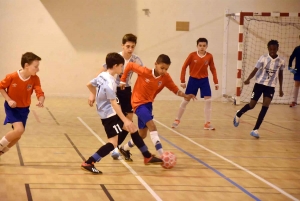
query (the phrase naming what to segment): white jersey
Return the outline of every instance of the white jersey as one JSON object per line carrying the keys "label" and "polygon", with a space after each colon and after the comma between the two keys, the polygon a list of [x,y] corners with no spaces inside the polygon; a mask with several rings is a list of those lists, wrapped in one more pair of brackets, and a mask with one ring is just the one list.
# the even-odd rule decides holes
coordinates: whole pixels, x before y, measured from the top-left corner
{"label": "white jersey", "polygon": [[110,117],[116,115],[116,113],[112,106],[110,102],[110,100],[117,99],[116,94],[116,90],[117,84],[116,86],[115,78],[107,72],[101,72],[97,77],[90,81],[91,84],[95,87],[96,87],[96,103],[97,111],[101,118],[101,119],[105,119]]}
{"label": "white jersey", "polygon": [[[139,64],[141,66],[143,66],[143,64],[141,60],[137,55],[133,54],[132,55],[129,60],[125,60],[124,67],[123,65],[122,73],[117,76],[116,79],[117,86],[121,85],[120,84],[120,78],[121,78],[124,71],[126,67],[129,62],[133,62]],[[132,86],[131,85],[131,78],[133,73],[131,70],[128,74],[127,78],[126,79],[126,87]],[[105,68],[107,68],[107,65],[105,64],[102,66]],[[119,51],[119,54],[123,56],[121,51],[120,53]]]}
{"label": "white jersey", "polygon": [[262,55],[257,62],[255,66],[258,70],[256,74],[256,83],[261,84],[266,86],[275,87],[277,83],[277,81],[279,70],[283,70],[285,66],[284,60],[278,56],[274,59],[267,54],[266,55]]}

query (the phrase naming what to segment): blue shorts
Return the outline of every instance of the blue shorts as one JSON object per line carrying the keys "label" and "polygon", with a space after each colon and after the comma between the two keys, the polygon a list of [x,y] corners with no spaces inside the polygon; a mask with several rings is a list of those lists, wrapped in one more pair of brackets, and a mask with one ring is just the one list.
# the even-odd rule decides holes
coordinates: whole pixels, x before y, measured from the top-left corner
{"label": "blue shorts", "polygon": [[153,119],[152,110],[153,109],[152,106],[152,102],[148,103],[147,103],[139,106],[135,111],[135,113],[138,117],[138,125],[139,129],[147,128],[146,123],[152,120]]}
{"label": "blue shorts", "polygon": [[294,81],[300,81],[300,74],[294,74]]}
{"label": "blue shorts", "polygon": [[4,105],[6,116],[5,120],[4,121],[4,125],[6,125],[8,123],[22,122],[25,129],[27,119],[28,117],[29,111],[30,113],[29,107],[21,108],[15,107],[17,108],[11,108],[8,104],[6,100],[4,104]]}
{"label": "blue shorts", "polygon": [[204,96],[211,96],[211,91],[209,83],[208,77],[204,78],[196,79],[198,78],[189,77],[188,83],[187,86],[185,93],[186,94],[194,94],[196,97],[199,87],[200,89],[200,98],[204,98]]}

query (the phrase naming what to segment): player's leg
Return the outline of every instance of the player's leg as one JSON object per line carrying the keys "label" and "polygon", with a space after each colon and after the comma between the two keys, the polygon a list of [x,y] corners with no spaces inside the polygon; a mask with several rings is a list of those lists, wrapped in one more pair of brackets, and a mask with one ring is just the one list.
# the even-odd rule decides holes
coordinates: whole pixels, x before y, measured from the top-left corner
{"label": "player's leg", "polygon": [[255,84],[251,95],[251,99],[250,103],[245,105],[243,108],[238,111],[237,112],[233,120],[233,123],[236,128],[239,124],[239,121],[242,115],[248,111],[249,110],[253,109],[256,105],[256,104],[263,92],[263,88],[262,90],[263,85],[259,84]]}
{"label": "player's leg", "polygon": [[[198,79],[190,77],[189,78],[187,86],[185,93],[186,94],[194,94],[196,97],[199,87],[198,89],[197,81],[198,83]],[[180,105],[177,116],[172,124],[172,126],[170,127],[174,128],[178,127],[181,118],[189,101],[185,99],[184,98]]]}
{"label": "player's leg", "polygon": [[293,97],[292,102],[290,105],[290,107],[295,107],[297,105],[297,101],[300,85],[300,75],[296,75],[295,73],[294,78],[295,82],[293,91],[292,96]]}
{"label": "player's leg", "polygon": [[116,147],[117,147],[118,141],[118,134],[122,132],[123,122],[119,119],[117,115],[111,117],[106,119],[102,119],[102,123],[104,127],[105,131],[107,135],[108,141],[105,145],[102,146],[91,156],[86,161],[81,164],[82,169],[83,169],[95,174],[99,174],[103,173],[94,166],[95,162],[100,162],[100,160],[106,156]]}
{"label": "player's leg", "polygon": [[254,137],[259,138],[259,135],[258,130],[260,127],[267,112],[270,104],[273,98],[275,92],[275,88],[273,87],[264,86],[263,98],[263,102],[261,110],[259,114],[255,125],[253,129],[250,133],[250,135]]}
{"label": "player's leg", "polygon": [[[132,95],[131,91],[131,87],[125,87],[124,91],[119,88],[121,87],[117,87],[117,96],[119,100],[119,103],[121,107],[122,111],[127,118],[132,121],[133,119],[133,112],[131,104],[131,95]],[[122,146],[117,146],[113,151],[111,155],[113,159],[118,159],[120,155],[119,152],[119,147],[121,147]],[[119,140],[117,141],[122,142],[117,144],[120,145],[125,139],[128,133],[128,132],[124,131],[123,135],[119,135]],[[129,157],[131,155],[129,151],[128,152]],[[126,156],[125,159],[126,161]],[[131,158],[130,160],[132,161]]]}
{"label": "player's leg", "polygon": [[208,78],[202,78],[201,80],[200,78],[198,85],[199,83],[200,93],[200,98],[204,98],[204,118],[205,116],[204,129],[207,130],[215,130],[215,129],[211,124],[211,113],[212,109],[211,96],[211,89],[210,87]]}

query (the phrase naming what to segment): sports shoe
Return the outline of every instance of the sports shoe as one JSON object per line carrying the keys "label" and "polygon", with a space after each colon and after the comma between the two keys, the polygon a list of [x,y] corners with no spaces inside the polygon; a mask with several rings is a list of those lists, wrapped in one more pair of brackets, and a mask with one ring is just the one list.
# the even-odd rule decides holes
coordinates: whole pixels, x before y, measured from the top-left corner
{"label": "sports shoe", "polygon": [[111,154],[111,156],[114,160],[118,160],[120,155],[118,151],[117,150],[113,150]]}
{"label": "sports shoe", "polygon": [[256,138],[259,138],[260,137],[258,131],[259,130],[252,130],[250,133],[250,135]]}
{"label": "sports shoe", "polygon": [[174,122],[173,122],[171,127],[174,128],[178,127],[178,126],[180,122],[180,120],[176,119],[175,118]]}
{"label": "sports shoe", "polygon": [[127,151],[122,148],[124,147],[120,147],[119,152],[120,150],[120,152],[123,156],[127,162],[132,162],[133,161],[130,156],[132,155],[128,149]]}
{"label": "sports shoe", "polygon": [[204,124],[204,130],[215,130],[215,128],[210,124],[212,123],[208,122]]}
{"label": "sports shoe", "polygon": [[94,164],[88,164],[84,162],[81,164],[81,167],[82,169],[90,172],[94,174],[102,174],[102,172],[95,167]]}
{"label": "sports shoe", "polygon": [[292,102],[290,105],[290,107],[296,107],[297,103],[296,102]]}
{"label": "sports shoe", "polygon": [[[236,114],[233,120],[233,123],[235,127],[238,127],[239,125],[239,119],[241,118],[237,117],[237,116]],[[237,112],[238,112],[238,111],[237,110]]]}
{"label": "sports shoe", "polygon": [[159,158],[157,158],[157,157],[153,155],[149,158],[144,158],[144,164],[147,165],[161,165],[163,162],[163,160]]}

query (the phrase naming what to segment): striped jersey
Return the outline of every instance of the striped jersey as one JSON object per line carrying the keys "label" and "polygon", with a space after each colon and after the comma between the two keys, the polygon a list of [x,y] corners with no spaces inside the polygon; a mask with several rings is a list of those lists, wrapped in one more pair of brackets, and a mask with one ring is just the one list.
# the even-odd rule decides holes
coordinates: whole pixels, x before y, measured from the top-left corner
{"label": "striped jersey", "polygon": [[93,85],[92,86],[96,87],[96,103],[97,111],[102,120],[110,117],[116,115],[116,113],[112,106],[110,102],[110,100],[117,99],[116,94],[116,90],[117,84],[116,86],[115,78],[107,72],[103,72],[89,82]]}
{"label": "striped jersey", "polygon": [[255,76],[256,78],[256,83],[261,84],[266,86],[275,87],[277,83],[279,70],[283,70],[285,66],[285,62],[284,62],[283,58],[282,58],[278,56],[274,59],[267,54],[265,54],[260,57],[255,66],[258,70]]}

